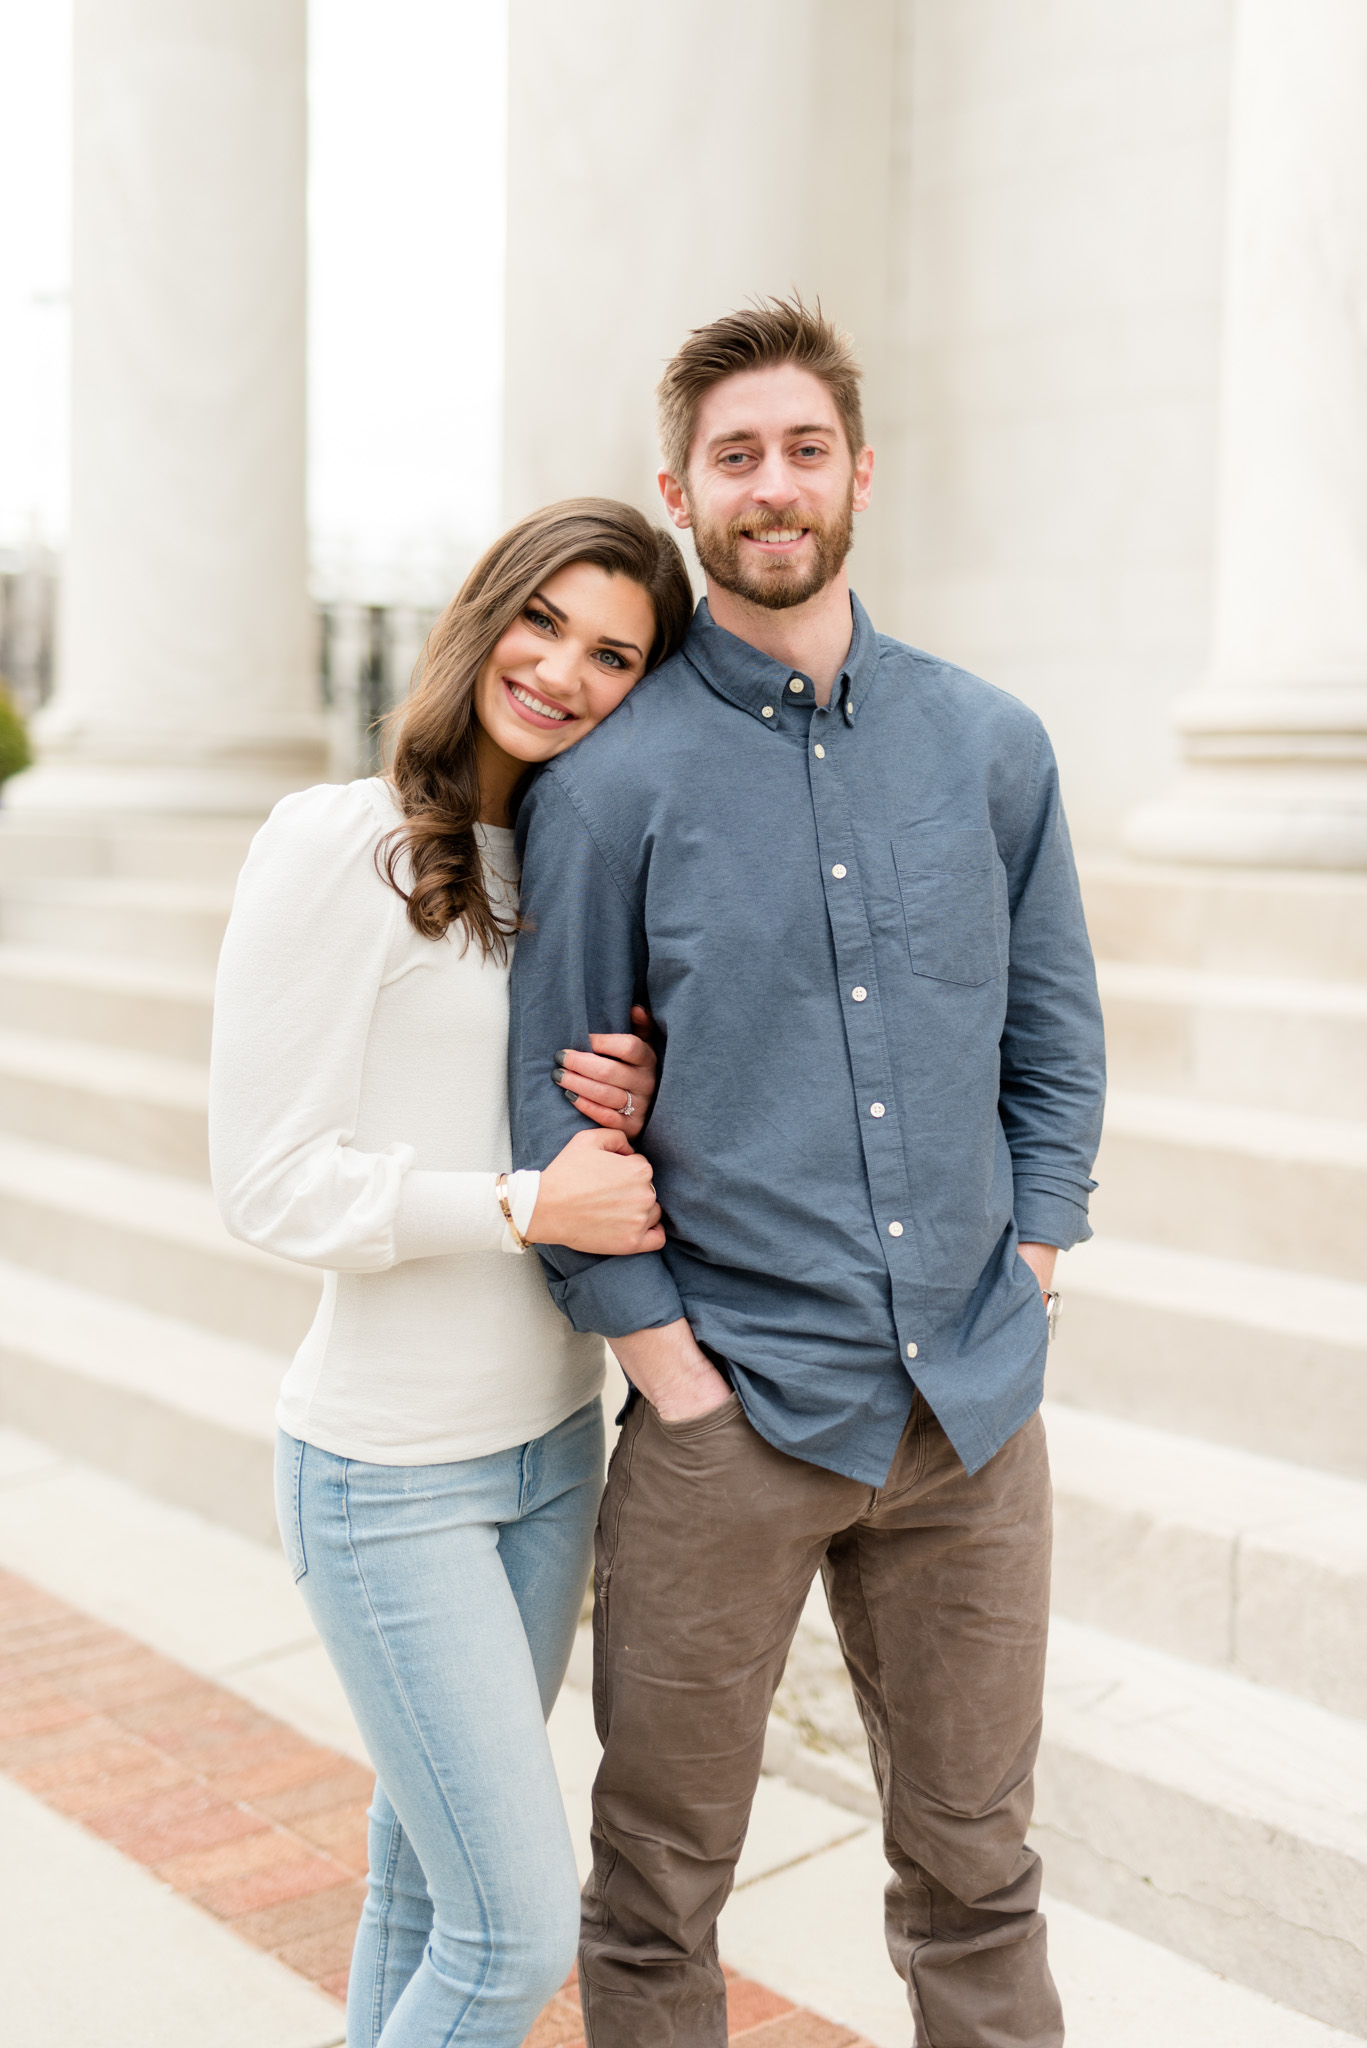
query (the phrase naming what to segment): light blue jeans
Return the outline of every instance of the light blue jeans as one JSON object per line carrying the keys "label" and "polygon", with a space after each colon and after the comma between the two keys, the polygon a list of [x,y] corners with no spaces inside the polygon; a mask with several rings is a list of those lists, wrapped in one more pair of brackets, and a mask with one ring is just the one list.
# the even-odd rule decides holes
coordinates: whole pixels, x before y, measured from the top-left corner
{"label": "light blue jeans", "polygon": [[543,2005],[562,1983],[574,1959],[579,1921],[577,1872],[544,1723],[564,1674],[587,1578],[605,1457],[601,1407],[595,1400],[541,1439],[482,1458],[427,1466],[383,1466],[341,1458],[280,1433],[276,1448],[277,1509],[286,1555],[379,1773],[370,1817],[368,1890],[353,1954],[347,2009],[347,2048],[519,2048]]}

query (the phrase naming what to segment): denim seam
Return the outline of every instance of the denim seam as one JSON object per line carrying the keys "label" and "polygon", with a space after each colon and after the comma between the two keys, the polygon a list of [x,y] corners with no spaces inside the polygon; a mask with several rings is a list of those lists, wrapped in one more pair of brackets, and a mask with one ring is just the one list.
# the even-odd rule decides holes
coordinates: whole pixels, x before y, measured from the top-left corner
{"label": "denim seam", "polygon": [[377,1954],[372,2003],[371,2023],[372,2033],[371,2048],[377,2048],[383,2027],[384,1984],[390,1935],[390,1915],[393,1899],[393,1880],[398,1860],[399,1846],[403,1838],[402,1825],[396,1813],[390,1829],[383,1881],[382,1903],[377,1915]]}
{"label": "denim seam", "polygon": [[448,1818],[469,1872],[472,1894],[477,1899],[481,1913],[485,1960],[483,1976],[446,2034],[443,2048],[452,2041],[487,1981],[492,1961],[492,1930],[489,1906],[459,1821],[448,1799],[406,1689],[394,1662],[386,1637],[373,1604],[353,1538],[349,1510],[348,1479],[350,1460],[344,1460],[341,1479],[341,1497],[348,1550],[386,1664],[428,1770],[440,1803]]}

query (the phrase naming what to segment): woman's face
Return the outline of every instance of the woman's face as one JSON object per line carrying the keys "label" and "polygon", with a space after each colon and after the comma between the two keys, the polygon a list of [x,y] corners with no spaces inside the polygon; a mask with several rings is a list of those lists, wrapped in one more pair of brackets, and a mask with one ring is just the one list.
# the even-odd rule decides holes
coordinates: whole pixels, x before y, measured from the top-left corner
{"label": "woman's face", "polygon": [[492,650],[477,679],[473,706],[484,734],[499,750],[523,763],[541,763],[568,749],[615,709],[644,672],[655,629],[654,606],[645,589],[625,576],[611,575],[592,564],[576,562],[548,577]]}

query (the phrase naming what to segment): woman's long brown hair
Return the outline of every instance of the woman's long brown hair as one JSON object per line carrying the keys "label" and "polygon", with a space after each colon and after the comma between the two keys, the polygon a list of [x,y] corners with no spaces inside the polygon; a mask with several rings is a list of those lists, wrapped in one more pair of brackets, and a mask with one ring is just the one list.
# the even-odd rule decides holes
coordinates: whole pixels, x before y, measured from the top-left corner
{"label": "woman's long brown hair", "polygon": [[[406,821],[384,843],[380,857],[385,878],[405,900],[410,923],[424,938],[439,939],[459,920],[484,954],[506,959],[508,937],[520,926],[517,918],[502,919],[489,900],[476,830],[480,807],[474,685],[494,646],[543,584],[564,567],[584,561],[639,584],[652,599],[656,631],[646,664],[647,673],[681,646],[692,614],[692,594],[683,561],[674,539],[626,503],[594,497],[554,503],[517,523],[485,552],[429,635],[420,666],[420,679],[406,703],[391,715],[392,763],[389,773]],[[412,886],[403,888],[396,874],[406,855]]]}

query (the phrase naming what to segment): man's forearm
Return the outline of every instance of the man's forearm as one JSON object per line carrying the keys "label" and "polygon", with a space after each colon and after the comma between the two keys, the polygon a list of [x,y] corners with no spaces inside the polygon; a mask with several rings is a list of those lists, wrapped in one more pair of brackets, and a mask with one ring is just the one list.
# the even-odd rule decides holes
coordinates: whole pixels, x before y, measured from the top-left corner
{"label": "man's forearm", "polygon": [[666,1421],[677,1421],[699,1416],[721,1405],[732,1391],[698,1346],[687,1320],[681,1319],[660,1327],[648,1328],[607,1340],[624,1373]]}

